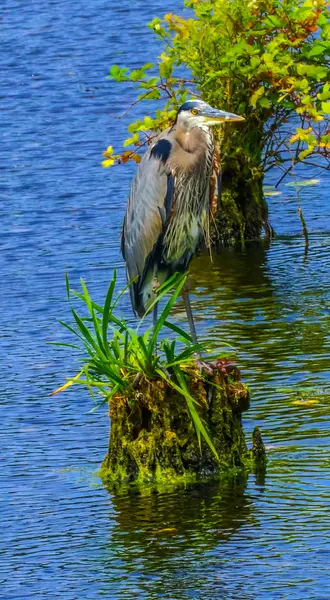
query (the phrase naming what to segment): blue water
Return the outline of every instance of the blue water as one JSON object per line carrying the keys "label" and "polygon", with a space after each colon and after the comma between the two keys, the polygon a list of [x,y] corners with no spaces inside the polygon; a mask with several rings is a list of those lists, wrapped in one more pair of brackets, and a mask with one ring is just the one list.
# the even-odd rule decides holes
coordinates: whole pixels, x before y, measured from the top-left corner
{"label": "blue water", "polygon": [[[57,320],[68,320],[64,275],[67,270],[74,288],[83,276],[94,298],[102,302],[114,265],[118,268],[119,288],[126,278],[119,250],[120,230],[133,166],[101,169],[102,151],[110,144],[119,147],[130,119],[139,115],[139,109],[121,120],[116,119],[135,97],[129,85],[118,86],[105,78],[112,63],[133,67],[156,58],[162,50],[145,25],[155,15],[183,10],[179,0],[166,4],[134,0],[118,7],[100,0],[71,2],[56,0],[50,2],[7,0],[2,8],[1,95],[1,235],[0,239],[1,309],[1,487],[0,598],[20,600],[54,598],[65,600],[142,598],[248,600],[259,599],[328,600],[330,596],[329,555],[330,396],[329,387],[330,262],[329,175],[321,174],[319,184],[302,189],[301,201],[310,235],[310,249],[306,257],[294,189],[281,184],[279,196],[269,197],[271,221],[278,235],[269,247],[247,249],[246,253],[224,250],[211,262],[203,255],[192,262],[192,297],[200,335],[235,346],[244,379],[251,386],[253,402],[244,422],[248,437],[257,423],[262,429],[270,460],[266,477],[233,482],[223,487],[216,485],[119,495],[106,491],[95,474],[106,452],[109,423],[105,409],[90,413],[92,403],[84,389],[73,389],[54,398],[48,395],[78,369],[70,350],[47,345],[47,341],[73,341]],[[133,322],[128,296],[123,296],[122,311]],[[183,308],[179,302],[174,317],[183,322]],[[314,172],[302,171],[298,178],[316,177]],[[304,393],[298,390],[307,385],[314,390]],[[266,183],[276,183],[276,173]],[[279,391],[291,387],[297,392]]]}

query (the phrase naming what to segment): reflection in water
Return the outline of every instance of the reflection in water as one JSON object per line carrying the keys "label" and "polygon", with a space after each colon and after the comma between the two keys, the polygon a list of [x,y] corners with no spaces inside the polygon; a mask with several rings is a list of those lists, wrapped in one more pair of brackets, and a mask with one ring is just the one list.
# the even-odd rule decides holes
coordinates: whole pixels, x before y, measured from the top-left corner
{"label": "reflection in water", "polygon": [[[237,361],[245,378],[254,392],[251,410],[246,419],[256,413],[260,419],[266,419],[266,428],[272,430],[272,439],[298,440],[328,437],[328,429],[319,426],[321,422],[328,419],[329,411],[330,354],[329,315],[330,281],[324,275],[325,265],[330,265],[330,248],[326,243],[328,235],[314,236],[308,262],[304,260],[303,243],[292,238],[276,241],[269,247],[249,247],[244,254],[233,250],[225,250],[213,257],[213,262],[210,267],[209,256],[202,255],[193,262],[191,272],[192,285],[195,295],[193,306],[201,322],[207,321],[206,337],[212,332],[211,340],[214,346],[219,346],[219,339],[231,343],[237,351]],[[307,403],[298,409],[294,397],[281,389],[308,386],[316,389],[317,400],[312,404]],[[204,306],[208,307],[206,313],[202,310]]]}
{"label": "reflection in water", "polygon": [[[141,493],[132,491],[119,495],[115,493],[111,499],[115,514],[116,526],[112,525],[110,538],[105,558],[106,569],[114,585],[105,589],[112,592],[112,598],[131,598],[138,578],[141,597],[149,590],[161,597],[180,599],[190,598],[191,584],[194,577],[194,587],[213,597],[222,597],[231,598],[230,591],[227,587],[227,576],[222,567],[227,561],[225,545],[242,526],[257,527],[252,500],[245,493],[246,477],[228,482],[190,485],[186,487],[170,487],[166,489],[146,488]],[[208,574],[211,565],[217,566],[217,573]],[[240,597],[253,599],[248,594]],[[161,595],[166,588],[166,595]],[[237,592],[241,589],[238,583]]]}
{"label": "reflection in water", "polygon": [[230,343],[238,350],[240,364],[253,375],[253,370],[259,371],[268,382],[273,377],[280,378],[290,384],[299,380],[317,383],[317,375],[330,375],[329,368],[330,349],[329,342],[329,280],[323,277],[324,264],[330,262],[330,248],[325,246],[311,249],[309,262],[305,263],[301,245],[295,245],[292,239],[272,244],[271,249],[251,247],[244,253],[226,250],[214,256],[211,266],[208,256],[200,256],[193,262],[191,272],[192,285],[197,298],[194,304],[195,311],[200,320],[206,320],[212,335],[213,345],[219,345],[219,339]]}

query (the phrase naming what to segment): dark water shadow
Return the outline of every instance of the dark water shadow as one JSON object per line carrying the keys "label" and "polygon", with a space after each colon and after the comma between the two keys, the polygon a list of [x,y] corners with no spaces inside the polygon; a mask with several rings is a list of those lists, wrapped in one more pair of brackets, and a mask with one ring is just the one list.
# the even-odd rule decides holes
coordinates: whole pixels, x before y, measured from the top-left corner
{"label": "dark water shadow", "polygon": [[[189,589],[199,589],[204,579],[199,561],[218,562],[226,561],[226,543],[244,526],[259,527],[253,500],[246,493],[247,475],[220,482],[198,483],[187,486],[155,487],[136,490],[125,490],[121,493],[109,490],[113,509],[109,542],[104,560],[106,570],[114,581],[117,571],[121,589],[112,590],[114,598],[130,597],[133,584],[142,597],[190,598]],[[217,596],[203,596],[207,597],[232,598],[226,591],[226,586],[219,573],[216,584]],[[144,596],[142,592],[148,590],[150,585],[153,596]],[[186,577],[191,569],[191,577],[196,570],[196,581]],[[120,579],[120,572],[125,572],[125,579]],[[248,594],[237,597],[249,599]]]}
{"label": "dark water shadow", "polygon": [[294,370],[307,371],[311,374],[329,370],[329,316],[327,305],[328,283],[321,280],[316,288],[314,281],[317,271],[324,269],[324,261],[328,253],[317,252],[309,257],[309,262],[304,261],[303,247],[295,246],[289,239],[285,248],[282,240],[269,245],[249,246],[244,253],[227,248],[214,255],[212,262],[207,254],[199,255],[191,264],[191,285],[193,300],[193,307],[198,329],[207,333],[215,348],[222,341],[232,344],[249,368],[262,367],[264,377],[267,382],[267,373],[279,373],[279,367],[292,376]]}

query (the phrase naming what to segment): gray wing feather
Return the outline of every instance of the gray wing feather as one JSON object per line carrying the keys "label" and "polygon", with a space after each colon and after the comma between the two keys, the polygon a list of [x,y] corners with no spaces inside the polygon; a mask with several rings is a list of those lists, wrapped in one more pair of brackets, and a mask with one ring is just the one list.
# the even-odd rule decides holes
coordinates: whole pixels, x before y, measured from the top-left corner
{"label": "gray wing feather", "polygon": [[[148,258],[151,254],[161,235],[172,204],[173,194],[173,180],[169,171],[166,167],[166,157],[156,152],[158,141],[144,155],[131,186],[126,214],[124,220],[122,238],[122,252],[126,263],[129,280],[139,277],[138,287],[140,290],[147,265]],[[133,308],[136,308],[136,302],[133,302]]]}

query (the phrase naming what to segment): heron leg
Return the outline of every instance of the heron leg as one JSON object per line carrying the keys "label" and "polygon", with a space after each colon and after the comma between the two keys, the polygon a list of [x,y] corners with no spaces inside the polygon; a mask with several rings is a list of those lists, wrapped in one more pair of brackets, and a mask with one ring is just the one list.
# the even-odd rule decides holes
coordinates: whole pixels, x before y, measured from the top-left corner
{"label": "heron leg", "polygon": [[[198,342],[195,325],[192,311],[187,284],[185,284],[182,291],[182,295],[184,300],[187,317],[189,325],[190,333],[192,339],[194,344],[198,344]],[[199,352],[199,356],[200,358],[200,354]]]}
{"label": "heron leg", "polygon": [[155,329],[157,323],[158,307],[158,303],[156,303],[153,308],[153,329]]}
{"label": "heron leg", "polygon": [[[191,337],[194,344],[198,344],[198,342],[194,320],[188,291],[187,282],[182,291],[182,295],[184,300],[190,331]],[[212,367],[207,363],[201,360],[203,356],[199,350],[196,354],[196,365],[199,369],[201,374],[204,372],[208,375],[212,375],[213,371]]]}
{"label": "heron leg", "polygon": [[155,264],[153,268],[152,288],[152,291],[154,295],[156,295],[160,286],[159,280],[158,277],[158,268],[156,264]]}
{"label": "heron leg", "polygon": [[[154,265],[153,271],[152,288],[152,292],[155,297],[156,297],[159,286],[160,286],[158,278],[158,270],[157,265]],[[156,302],[153,308],[153,329],[154,331],[157,323],[158,309],[158,302]],[[155,355],[159,354],[158,353],[157,342],[156,340],[155,349]]]}
{"label": "heron leg", "polygon": [[[152,293],[155,298],[156,296],[160,285],[158,277],[158,268],[156,263],[153,268],[152,289]],[[157,320],[158,306],[158,302],[154,305],[153,310],[153,327],[155,328]]]}

